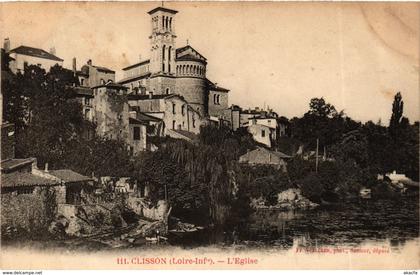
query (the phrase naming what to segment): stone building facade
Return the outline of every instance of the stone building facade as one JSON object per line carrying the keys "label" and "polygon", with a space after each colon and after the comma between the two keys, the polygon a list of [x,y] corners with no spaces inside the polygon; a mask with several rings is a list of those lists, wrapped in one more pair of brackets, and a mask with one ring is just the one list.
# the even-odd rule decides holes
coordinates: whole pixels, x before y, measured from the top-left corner
{"label": "stone building facade", "polygon": [[109,83],[104,85],[100,85],[93,88],[93,100],[92,102],[94,111],[93,120],[96,124],[97,133],[102,136],[108,138],[126,141],[129,137],[129,107],[126,92],[127,89],[121,85],[113,83]]}
{"label": "stone building facade", "polygon": [[159,119],[163,121],[164,128],[163,131],[163,135],[167,135],[175,137],[175,132],[184,131],[189,132],[194,134],[198,134],[200,130],[200,126],[204,125],[206,121],[197,110],[194,109],[182,96],[174,94],[167,95],[129,95],[129,105],[137,110],[137,112],[145,114]]}
{"label": "stone building facade", "polygon": [[[229,90],[219,87],[208,80],[206,76],[207,64],[207,59],[195,49],[189,45],[177,49],[176,42],[175,23],[177,11],[162,7],[157,7],[148,13],[151,19],[150,52],[150,59],[142,60],[138,63],[123,68],[124,78],[118,82],[126,87],[129,94],[142,95],[150,95],[153,97],[159,95],[171,95],[175,94],[181,96],[185,102],[190,106],[187,109],[197,111],[201,119],[206,119],[210,116],[224,116],[224,109],[228,109],[228,94]],[[180,124],[183,129],[182,124],[186,125],[184,120],[174,122],[177,129]],[[173,129],[173,121],[167,121],[166,128]],[[190,130],[196,132],[192,127]]]}

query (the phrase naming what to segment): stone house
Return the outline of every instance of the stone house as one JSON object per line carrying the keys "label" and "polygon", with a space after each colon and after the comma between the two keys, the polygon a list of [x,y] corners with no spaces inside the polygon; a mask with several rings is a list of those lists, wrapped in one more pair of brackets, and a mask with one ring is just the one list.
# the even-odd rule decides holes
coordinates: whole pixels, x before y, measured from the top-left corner
{"label": "stone house", "polygon": [[93,98],[92,103],[94,111],[93,118],[93,122],[95,122],[97,127],[96,129],[98,135],[112,139],[127,141],[129,138],[129,107],[126,92],[127,89],[121,85],[112,82],[94,87],[93,88]]}
{"label": "stone house", "polygon": [[184,98],[176,94],[162,95],[153,95],[151,94],[147,95],[129,95],[128,97],[130,106],[134,107],[141,113],[154,117],[163,121],[163,134],[177,138],[180,133],[187,132],[194,134],[198,134],[201,126],[205,124],[206,120],[201,116],[199,112],[192,108]]}
{"label": "stone house", "polygon": [[[69,205],[79,205],[84,203],[83,198],[93,190],[93,179],[79,174],[73,171],[64,169],[60,170],[43,171],[38,169],[35,158],[29,158],[27,159],[7,159],[1,161],[1,180],[0,184],[1,190],[1,227],[7,227],[22,228],[28,231],[32,231],[47,226],[50,221],[63,212],[62,210]],[[52,205],[56,210],[49,209]]]}
{"label": "stone house", "polygon": [[86,64],[82,66],[80,71],[77,71],[76,66],[76,60],[77,59],[73,58],[73,70],[76,76],[78,77],[79,83],[81,87],[87,87],[91,88],[111,82],[115,82],[115,71],[105,67],[93,65],[92,60],[88,60]]}
{"label": "stone house", "polygon": [[269,147],[273,145],[274,138],[273,140],[273,133],[275,133],[275,129],[269,127],[265,125],[256,124],[252,124],[247,127],[248,132],[252,135],[254,140]]}
{"label": "stone house", "polygon": [[14,73],[23,72],[25,67],[31,65],[35,65],[40,67],[44,69],[48,72],[50,68],[58,64],[58,65],[62,66],[64,60],[60,58],[55,55],[55,49],[53,48],[48,52],[42,49],[31,47],[25,46],[23,45],[16,48],[10,50],[10,41],[7,37],[4,42],[4,49],[9,55],[12,59],[9,64],[10,70]]}
{"label": "stone house", "polygon": [[239,163],[243,164],[252,165],[252,166],[257,165],[266,165],[273,166],[284,171],[286,171],[287,164],[287,160],[291,159],[292,157],[283,153],[279,151],[273,151],[260,147],[257,148],[257,149],[250,151],[243,155],[239,159]]}

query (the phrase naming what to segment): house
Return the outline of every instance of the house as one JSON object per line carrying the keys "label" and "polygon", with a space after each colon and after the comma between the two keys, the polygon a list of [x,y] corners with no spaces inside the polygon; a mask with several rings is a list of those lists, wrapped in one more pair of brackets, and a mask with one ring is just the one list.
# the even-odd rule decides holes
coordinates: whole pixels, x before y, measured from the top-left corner
{"label": "house", "polygon": [[14,49],[10,50],[10,41],[7,37],[4,42],[4,49],[9,55],[12,59],[9,64],[10,70],[14,73],[23,72],[25,67],[31,65],[35,65],[49,71],[52,66],[58,65],[62,66],[64,60],[56,56],[55,49],[53,48],[48,52],[42,49],[22,45]]}
{"label": "house", "polygon": [[257,149],[250,151],[243,155],[239,159],[239,163],[253,166],[256,165],[267,165],[275,167],[284,171],[286,171],[287,161],[292,158],[292,157],[281,152],[277,151],[271,151],[262,147],[258,147]]}
{"label": "house", "polygon": [[128,141],[129,135],[129,107],[126,94],[126,87],[116,83],[109,82],[108,83],[93,87],[93,97],[92,104],[94,112],[93,115],[93,121],[97,124],[96,130],[98,135],[112,139]]}
{"label": "house", "polygon": [[265,125],[256,124],[252,124],[247,127],[248,132],[252,135],[254,140],[267,146],[270,147],[272,146],[274,141],[273,134],[276,131],[271,128]]}
{"label": "house", "polygon": [[77,71],[76,66],[76,58],[73,58],[73,63],[72,67],[73,71],[78,78],[81,87],[87,87],[92,88],[97,86],[107,84],[105,83],[115,82],[115,71],[105,67],[101,66],[94,65],[91,59],[88,60],[86,64],[82,66],[80,71]]}
{"label": "house", "polygon": [[48,187],[52,187],[55,191],[57,204],[80,204],[81,198],[82,184],[89,184],[93,181],[91,178],[81,175],[71,170],[65,169],[48,171],[48,167],[47,165],[45,171],[38,169],[36,159],[34,158],[29,158],[25,159],[7,159],[1,161],[1,195],[15,193],[16,195],[23,194],[36,194],[38,190]]}
{"label": "house", "polygon": [[181,96],[176,94],[158,95],[149,94],[147,95],[128,95],[128,100],[132,110],[136,110],[141,113],[148,115],[163,121],[163,132],[165,136],[170,136],[177,138],[184,132],[188,132],[194,134],[198,134],[200,130],[200,127],[206,123],[206,119],[201,116],[200,112],[196,110]]}

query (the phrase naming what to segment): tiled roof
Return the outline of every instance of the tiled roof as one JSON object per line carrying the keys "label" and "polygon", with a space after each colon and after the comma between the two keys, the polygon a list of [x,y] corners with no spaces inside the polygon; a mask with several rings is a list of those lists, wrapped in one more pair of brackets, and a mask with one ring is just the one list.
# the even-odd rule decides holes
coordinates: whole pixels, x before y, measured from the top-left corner
{"label": "tiled roof", "polygon": [[24,166],[31,165],[35,160],[35,158],[29,158],[25,159],[9,159],[1,161],[1,171],[4,172],[13,171],[11,170],[17,169]]}
{"label": "tiled roof", "polygon": [[25,55],[32,56],[40,58],[48,59],[58,61],[64,61],[64,60],[42,49],[25,46],[22,45],[10,51],[11,53],[15,53]]}
{"label": "tiled roof", "polygon": [[91,66],[97,69],[98,71],[108,73],[114,73],[116,72],[112,70],[105,67],[97,66]]}
{"label": "tiled roof", "polygon": [[161,7],[157,7],[148,12],[148,14],[152,14],[158,11],[162,11],[174,14],[178,13],[178,11],[170,9],[163,7],[159,6]]}
{"label": "tiled roof", "polygon": [[138,119],[133,118],[129,117],[129,124],[137,124],[148,125],[146,122],[138,120]]}
{"label": "tiled roof", "polygon": [[189,132],[185,130],[171,130],[185,137],[190,140],[194,140],[196,137],[197,139],[197,135],[191,132]]}
{"label": "tiled roof", "polygon": [[206,61],[207,59],[201,54],[199,52],[189,45],[179,48],[176,49],[176,56],[178,59],[178,55],[183,52],[189,49],[190,49],[199,55],[202,59]]}
{"label": "tiled roof", "polygon": [[161,119],[151,116],[141,112],[139,112],[136,117],[138,120],[143,121],[150,122],[148,121],[154,122],[158,122],[162,121]]}
{"label": "tiled roof", "polygon": [[74,90],[77,94],[78,95],[86,96],[90,96],[93,97],[93,93],[92,89],[85,87],[75,87]]}
{"label": "tiled roof", "polygon": [[92,180],[92,179],[86,176],[80,174],[71,170],[67,169],[62,169],[60,170],[50,170],[49,173],[50,174],[58,178],[67,183],[75,182],[79,182],[88,181]]}
{"label": "tiled roof", "polygon": [[15,172],[11,173],[2,173],[1,177],[1,181],[0,183],[1,187],[7,187],[28,186],[41,186],[56,185],[60,184],[56,181],[37,176],[29,172]]}
{"label": "tiled roof", "polygon": [[118,81],[117,83],[124,84],[129,82],[138,80],[149,77],[151,74],[152,73],[148,72],[147,73],[139,75],[128,77]]}
{"label": "tiled roof", "polygon": [[128,100],[138,100],[155,99],[162,99],[171,96],[171,95],[162,94],[158,95],[153,95],[153,96],[141,94],[131,94],[129,95],[128,96]]}
{"label": "tiled roof", "polygon": [[197,57],[191,54],[186,54],[188,55],[184,55],[180,57],[176,58],[176,61],[196,61],[201,62],[206,64],[206,61],[205,60],[201,58],[197,58]]}
{"label": "tiled roof", "polygon": [[105,87],[107,88],[120,89],[124,89],[124,90],[128,89],[127,87],[123,86],[124,85],[117,83],[111,82],[109,83],[108,83],[100,85],[93,87],[92,88],[92,89],[97,88]]}
{"label": "tiled roof", "polygon": [[227,89],[222,87],[218,86],[214,83],[208,79],[206,79],[210,90],[215,91],[225,92],[229,92],[230,90]]}
{"label": "tiled roof", "polygon": [[123,70],[128,70],[136,67],[139,66],[149,63],[150,63],[150,59],[146,60],[145,60],[135,64],[130,65],[124,68],[121,69]]}

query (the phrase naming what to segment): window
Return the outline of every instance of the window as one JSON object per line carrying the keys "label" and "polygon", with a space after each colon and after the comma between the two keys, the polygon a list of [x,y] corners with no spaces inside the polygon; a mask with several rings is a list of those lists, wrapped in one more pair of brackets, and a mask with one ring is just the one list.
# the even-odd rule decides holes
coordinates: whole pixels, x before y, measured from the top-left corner
{"label": "window", "polygon": [[140,127],[134,127],[133,130],[133,140],[140,140]]}
{"label": "window", "polygon": [[168,49],[168,60],[171,61],[171,53],[172,49],[171,45]]}
{"label": "window", "polygon": [[175,129],[175,126],[176,122],[177,121],[173,120],[172,125],[172,129],[176,130]]}
{"label": "window", "polygon": [[195,119],[193,115],[192,120],[192,125],[194,129],[195,127]]}
{"label": "window", "polygon": [[182,114],[184,117],[185,113],[185,105],[183,105],[182,108]]}
{"label": "window", "polygon": [[214,94],[214,104],[217,104],[217,96],[218,95]]}
{"label": "window", "polygon": [[167,95],[170,94],[170,89],[168,88],[166,88],[166,93]]}
{"label": "window", "polygon": [[265,130],[262,130],[261,132],[261,136],[264,137],[265,137]]}
{"label": "window", "polygon": [[83,86],[84,84],[84,79],[82,77],[81,80],[80,84]]}
{"label": "window", "polygon": [[162,59],[164,62],[165,58],[166,45],[163,45],[162,52]]}
{"label": "window", "polygon": [[172,113],[175,114],[176,114],[176,104],[174,103],[172,103]]}

